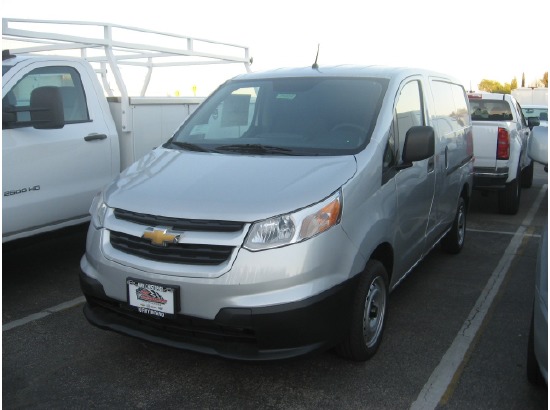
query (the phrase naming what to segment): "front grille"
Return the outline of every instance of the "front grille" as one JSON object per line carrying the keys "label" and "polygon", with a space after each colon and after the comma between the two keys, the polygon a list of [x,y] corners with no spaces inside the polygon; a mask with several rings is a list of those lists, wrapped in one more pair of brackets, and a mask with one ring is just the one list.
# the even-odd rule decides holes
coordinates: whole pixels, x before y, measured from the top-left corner
{"label": "front grille", "polygon": [[184,219],[150,215],[119,209],[115,209],[114,214],[116,218],[122,220],[148,226],[167,226],[171,227],[175,230],[188,231],[230,232],[237,232],[243,229],[244,223],[241,222],[210,220]]}
{"label": "front grille", "polygon": [[[166,243],[164,247],[153,244],[150,240],[137,236],[127,234],[125,229],[118,229],[114,222],[110,227],[110,240],[113,248],[122,252],[150,260],[167,263],[197,265],[208,265],[213,266],[222,264],[230,258],[235,246],[217,245],[206,243]],[[117,221],[123,221],[147,227],[168,227],[172,230],[183,232],[208,232],[212,234],[220,234],[220,238],[229,235],[233,236],[243,230],[245,225],[243,222],[194,219],[185,219],[145,214],[116,208],[113,213]]]}
{"label": "front grille", "polygon": [[149,240],[119,232],[111,231],[110,236],[111,245],[116,249],[125,253],[151,260],[169,263],[173,263],[197,265],[218,265],[226,261],[230,256],[234,248],[230,246],[199,244],[190,244],[170,243],[165,246],[157,246],[152,244]]}

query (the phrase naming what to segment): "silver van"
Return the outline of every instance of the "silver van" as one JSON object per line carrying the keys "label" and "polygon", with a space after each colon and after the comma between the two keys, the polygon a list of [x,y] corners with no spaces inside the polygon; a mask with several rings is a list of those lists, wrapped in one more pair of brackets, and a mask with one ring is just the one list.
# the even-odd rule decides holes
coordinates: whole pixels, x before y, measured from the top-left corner
{"label": "silver van", "polygon": [[241,75],[223,84],[189,117],[168,142],[135,163],[95,198],[80,281],[86,299],[85,316],[95,326],[166,345],[231,358],[254,360],[288,358],[335,346],[340,355],[360,362],[373,356],[381,342],[390,293],[437,243],[450,253],[458,253],[464,245],[467,208],[471,197],[473,165],[469,104],[464,89],[457,81],[445,75],[408,68],[340,66],[315,68],[285,69]]}

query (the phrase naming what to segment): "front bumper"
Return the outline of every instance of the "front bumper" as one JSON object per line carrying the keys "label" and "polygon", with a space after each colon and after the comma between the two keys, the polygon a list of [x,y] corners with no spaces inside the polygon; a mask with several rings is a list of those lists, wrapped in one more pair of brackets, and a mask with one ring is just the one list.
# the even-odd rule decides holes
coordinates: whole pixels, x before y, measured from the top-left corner
{"label": "front bumper", "polygon": [[80,280],[82,290],[87,300],[84,310],[84,314],[90,323],[100,328],[113,331],[163,345],[240,360],[268,360],[290,358],[329,348],[337,343],[349,328],[352,296],[356,286],[357,276],[316,296],[300,301],[265,307],[239,308],[221,308],[213,320],[183,315],[178,315],[170,319],[145,316],[130,309],[128,304],[108,297],[99,281],[89,277],[85,273],[81,273]]}

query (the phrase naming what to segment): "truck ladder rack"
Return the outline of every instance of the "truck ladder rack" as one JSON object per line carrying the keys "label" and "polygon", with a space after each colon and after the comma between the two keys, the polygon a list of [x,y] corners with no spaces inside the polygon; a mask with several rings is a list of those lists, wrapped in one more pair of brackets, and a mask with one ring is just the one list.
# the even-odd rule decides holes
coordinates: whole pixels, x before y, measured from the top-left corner
{"label": "truck ladder rack", "polygon": [[102,83],[106,95],[114,96],[107,78],[108,66],[121,96],[123,119],[123,125],[129,127],[129,123],[125,120],[124,115],[128,108],[129,98],[126,85],[120,70],[120,66],[137,66],[146,68],[146,74],[142,86],[140,96],[145,96],[154,67],[169,67],[240,63],[244,64],[246,71],[250,72],[251,60],[248,47],[233,44],[109,23],[26,19],[2,18],[2,39],[26,45],[33,45],[9,50],[15,54],[42,53],[61,52],[59,53],[75,52],[92,64]]}

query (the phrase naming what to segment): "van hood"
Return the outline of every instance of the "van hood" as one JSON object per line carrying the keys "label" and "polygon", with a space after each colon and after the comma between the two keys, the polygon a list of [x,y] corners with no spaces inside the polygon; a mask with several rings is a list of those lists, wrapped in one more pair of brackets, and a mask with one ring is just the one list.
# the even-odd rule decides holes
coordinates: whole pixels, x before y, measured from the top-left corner
{"label": "van hood", "polygon": [[220,220],[251,222],[294,211],[320,201],[338,189],[356,173],[355,156],[337,156],[319,157],[234,155],[183,151],[158,148],[135,163],[120,175],[105,191],[105,200],[108,206],[146,214],[178,218]]}

